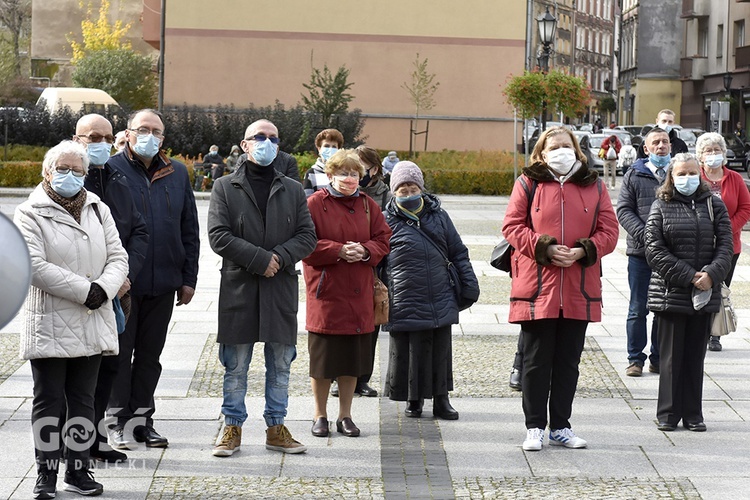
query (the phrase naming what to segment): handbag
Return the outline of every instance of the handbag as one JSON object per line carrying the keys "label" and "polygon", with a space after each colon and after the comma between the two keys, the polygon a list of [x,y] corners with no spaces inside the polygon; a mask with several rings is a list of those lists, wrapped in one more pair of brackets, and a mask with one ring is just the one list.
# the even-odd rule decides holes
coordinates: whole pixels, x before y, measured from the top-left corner
{"label": "handbag", "polygon": [[374,323],[376,326],[388,323],[389,319],[389,299],[388,290],[385,284],[376,276],[374,276],[374,281],[373,285],[374,293]]}
{"label": "handbag", "polygon": [[126,321],[126,317],[121,304],[120,298],[116,297],[112,300],[113,308],[115,314],[117,333],[121,334],[125,331]]}
{"label": "handbag", "polygon": [[[374,322],[375,326],[387,324],[389,320],[389,300],[388,287],[377,277],[377,272],[373,268],[373,294],[374,316]],[[362,199],[369,226],[371,224],[371,220],[366,198],[363,197]]]}
{"label": "handbag", "polygon": [[[499,270],[510,273],[512,268],[511,257],[513,248],[502,234],[500,241],[492,250],[490,261],[491,266]],[[519,180],[528,198],[527,209],[527,222],[531,228],[530,216],[531,206],[534,194],[537,187],[537,180],[532,180],[531,191],[528,187],[522,176]]]}
{"label": "handbag", "polygon": [[723,336],[736,331],[737,327],[737,317],[730,298],[731,290],[726,284],[722,283],[721,288],[721,307],[719,312],[713,314],[711,325],[711,336]]}

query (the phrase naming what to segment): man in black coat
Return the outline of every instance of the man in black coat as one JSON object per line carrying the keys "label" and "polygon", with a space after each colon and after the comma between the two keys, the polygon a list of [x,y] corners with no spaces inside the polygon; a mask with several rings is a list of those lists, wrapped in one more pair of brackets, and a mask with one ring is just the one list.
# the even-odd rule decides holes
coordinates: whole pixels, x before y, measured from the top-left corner
{"label": "man in black coat", "polygon": [[219,442],[213,449],[213,456],[229,457],[241,446],[241,428],[248,415],[246,408],[247,376],[255,342],[263,342],[266,365],[265,406],[263,416],[267,426],[266,449],[288,453],[303,453],[308,448],[294,439],[283,423],[287,412],[290,366],[296,355],[298,294],[298,275],[294,265],[314,250],[317,242],[315,228],[308,210],[306,197],[301,184],[288,178],[278,168],[278,129],[269,120],[258,120],[249,126],[240,145],[245,152],[233,174],[217,180],[212,191],[207,224],[210,247],[222,257],[218,328],[219,358],[225,369],[222,411],[226,424]]}
{"label": "man in black coat", "polygon": [[[666,131],[669,137],[671,147],[670,152],[672,157],[680,153],[689,153],[688,148],[685,142],[677,136],[677,131],[674,127],[675,116],[675,112],[669,109],[663,109],[657,114],[656,121],[656,127]],[[647,158],[649,153],[644,150],[645,141],[638,149],[638,158]]]}
{"label": "man in black coat", "polygon": [[[86,146],[90,162],[89,170],[84,182],[84,187],[101,198],[110,209],[123,245],[128,254],[129,273],[128,278],[118,294],[123,305],[123,309],[129,313],[130,307],[130,296],[128,292],[132,283],[139,272],[145,259],[149,239],[145,221],[136,208],[125,177],[107,165],[114,140],[112,125],[105,117],[97,114],[88,114],[78,120],[73,140]],[[98,373],[94,404],[95,425],[98,430],[104,416],[119,364],[119,356],[103,356]],[[91,446],[90,454],[92,458],[112,463],[127,460],[126,455],[106,445],[107,433],[97,432],[97,438]]]}

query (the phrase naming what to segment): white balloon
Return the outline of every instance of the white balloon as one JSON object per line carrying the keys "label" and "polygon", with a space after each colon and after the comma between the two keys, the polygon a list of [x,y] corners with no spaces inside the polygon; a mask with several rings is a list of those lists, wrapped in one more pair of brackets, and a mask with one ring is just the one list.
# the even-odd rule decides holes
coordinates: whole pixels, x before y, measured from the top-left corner
{"label": "white balloon", "polygon": [[16,315],[26,298],[31,282],[31,263],[28,248],[24,239],[18,228],[4,214],[0,214],[0,329],[7,325]]}

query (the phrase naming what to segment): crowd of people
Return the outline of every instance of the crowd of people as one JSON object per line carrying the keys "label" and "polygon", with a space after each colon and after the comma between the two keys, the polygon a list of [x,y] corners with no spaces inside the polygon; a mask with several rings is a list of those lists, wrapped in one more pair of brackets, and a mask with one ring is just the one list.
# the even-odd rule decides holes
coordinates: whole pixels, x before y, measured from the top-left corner
{"label": "crowd of people", "polygon": [[[329,437],[328,398],[339,397],[334,431],[350,438],[361,434],[352,411],[354,395],[378,396],[370,384],[379,332],[373,307],[375,282],[382,279],[389,289],[390,316],[381,327],[389,332],[389,355],[382,396],[404,403],[405,417],[421,418],[425,400],[432,400],[432,416],[448,421],[460,418],[448,397],[454,388],[451,331],[461,312],[479,300],[480,289],[467,249],[438,197],[426,191],[423,173],[416,163],[400,160],[392,150],[382,161],[373,147],[344,148],[344,136],[336,129],[321,130],[314,141],[319,158],[301,178],[295,158],[279,150],[278,128],[263,118],[247,126],[243,139],[225,160],[214,145],[202,162],[214,171],[207,223],[209,245],[222,258],[217,337],[223,374],[223,426],[211,454],[229,457],[241,448],[248,374],[255,343],[264,344],[266,449],[293,454],[308,450],[285,426],[291,365],[297,356],[298,262],[302,268],[306,296],[312,436]],[[698,140],[696,155],[675,152],[668,131],[656,126],[644,139],[645,158],[635,161],[625,176],[615,212],[606,186],[588,163],[573,134],[563,127],[543,131],[511,195],[501,231],[513,248],[509,322],[521,326],[511,385],[520,390],[527,432],[522,447],[528,451],[541,451],[549,427],[549,444],[583,449],[588,443],[572,431],[571,418],[587,324],[602,320],[602,258],[615,250],[620,224],[627,231],[628,279],[631,292],[627,320],[628,376],[640,376],[648,359],[650,372],[660,373],[657,416],[659,430],[674,431],[680,422],[691,431],[706,431],[702,410],[702,372],[706,349],[721,350],[720,340],[710,337],[710,317],[719,310],[721,284],[730,284],[741,247],[739,232],[750,217],[750,195],[738,174],[726,169],[726,144],[719,134],[706,134]],[[25,304],[21,356],[31,361],[34,389],[32,420],[38,476],[33,497],[54,498],[60,462],[65,462],[65,489],[85,495],[102,494],[103,486],[93,478],[91,460],[122,462],[131,446],[168,447],[169,441],[154,428],[155,392],[161,373],[160,360],[174,307],[189,304],[196,290],[200,242],[197,209],[186,166],[163,153],[166,131],[159,112],[145,108],[130,115],[126,131],[114,137],[110,122],[95,113],[80,118],[74,136],[46,152],[41,182],[16,212],[15,221],[28,243],[34,278]],[[77,441],[83,422],[90,422],[97,437],[84,445]],[[654,313],[649,359],[646,318]],[[620,153],[616,136],[607,146]]]}

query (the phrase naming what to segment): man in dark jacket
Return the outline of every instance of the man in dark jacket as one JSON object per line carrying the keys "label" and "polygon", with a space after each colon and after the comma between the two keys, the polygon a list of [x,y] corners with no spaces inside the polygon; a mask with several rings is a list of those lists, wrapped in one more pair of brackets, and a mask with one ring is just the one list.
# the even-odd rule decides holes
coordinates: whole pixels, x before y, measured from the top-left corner
{"label": "man in dark jacket", "polygon": [[[90,162],[89,170],[84,182],[84,187],[101,198],[110,209],[123,245],[128,254],[129,273],[128,278],[118,294],[125,310],[129,312],[131,299],[128,291],[142,267],[148,247],[148,234],[145,222],[135,206],[126,177],[107,165],[114,140],[112,125],[105,117],[97,114],[91,114],[81,117],[77,122],[74,140],[86,146]],[[100,423],[104,416],[120,361],[120,356],[102,356],[97,379],[94,404],[96,428],[100,430]],[[97,432],[97,437],[90,450],[90,457],[112,463],[128,459],[125,454],[106,446],[107,435]]]}
{"label": "man in dark jacket", "polygon": [[220,441],[213,449],[214,456],[231,456],[241,445],[241,426],[248,417],[245,404],[248,371],[255,342],[264,342],[266,373],[264,418],[267,425],[266,449],[287,453],[303,453],[307,448],[294,439],[284,425],[288,401],[288,387],[291,363],[296,356],[298,294],[298,276],[294,265],[314,250],[317,241],[316,234],[301,184],[288,178],[274,167],[278,152],[278,130],[269,120],[259,120],[249,126],[240,145],[247,155],[242,156],[235,174],[217,180],[212,191],[208,217],[208,234],[211,248],[223,258],[219,299],[218,338],[220,360],[225,368],[222,412],[225,418],[225,426]]}
{"label": "man in dark jacket", "polygon": [[[657,114],[656,123],[656,127],[666,131],[669,136],[671,148],[670,151],[672,157],[680,153],[685,153],[689,152],[686,143],[677,136],[677,131],[674,127],[675,113],[669,109],[663,109]],[[647,158],[649,153],[645,151],[645,140],[642,146],[638,148],[638,158]]]}
{"label": "man in dark jacket", "polygon": [[[666,169],[670,159],[670,141],[668,133],[657,127],[648,132],[643,144],[650,159],[638,159],[627,172],[624,177],[617,204],[617,215],[620,225],[627,231],[628,279],[630,290],[630,299],[626,325],[628,359],[629,365],[626,370],[626,375],[636,377],[641,376],[647,356],[643,351],[647,344],[647,297],[651,271],[645,257],[645,226],[651,206],[655,199],[657,189],[664,180]],[[657,327],[654,319],[651,331],[651,350],[649,372],[659,373],[659,356]]]}
{"label": "man in dark jacket", "polygon": [[209,152],[203,159],[203,165],[206,172],[210,172],[211,178],[214,181],[224,175],[225,167],[224,158],[219,153],[219,149],[217,145],[211,145]]}
{"label": "man in dark jacket", "polygon": [[193,297],[197,280],[200,241],[196,206],[186,167],[182,163],[169,159],[160,149],[164,139],[164,126],[160,114],[152,109],[137,111],[129,117],[126,135],[128,141],[125,150],[108,160],[108,166],[127,177],[132,197],[145,220],[150,238],[144,263],[131,288],[132,301],[130,317],[120,339],[120,365],[110,401],[110,413],[117,417],[117,425],[110,436],[113,446],[122,449],[132,444],[131,433],[136,442],[144,442],[149,447],[167,447],[168,440],[156,432],[153,426],[154,402],[153,398],[161,371],[159,359],[164,346],[176,295],[177,306],[188,304]]}

